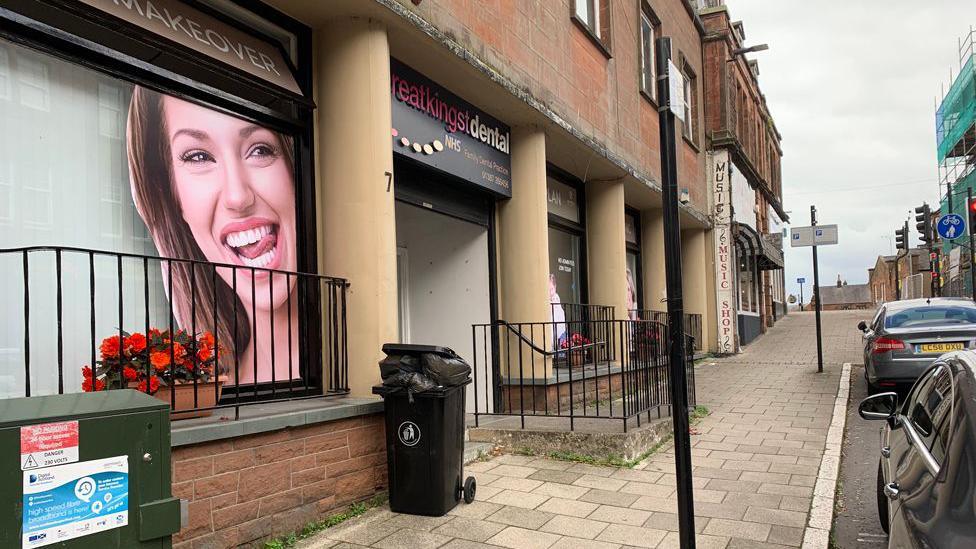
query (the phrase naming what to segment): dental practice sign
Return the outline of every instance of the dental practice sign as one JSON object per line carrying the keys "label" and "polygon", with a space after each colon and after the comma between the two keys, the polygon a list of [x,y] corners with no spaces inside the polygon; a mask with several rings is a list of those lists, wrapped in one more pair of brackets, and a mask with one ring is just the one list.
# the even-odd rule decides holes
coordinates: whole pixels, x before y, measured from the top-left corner
{"label": "dental practice sign", "polygon": [[391,59],[391,88],[393,149],[396,154],[465,180],[503,197],[511,197],[510,127],[458,97],[426,77],[395,59]]}

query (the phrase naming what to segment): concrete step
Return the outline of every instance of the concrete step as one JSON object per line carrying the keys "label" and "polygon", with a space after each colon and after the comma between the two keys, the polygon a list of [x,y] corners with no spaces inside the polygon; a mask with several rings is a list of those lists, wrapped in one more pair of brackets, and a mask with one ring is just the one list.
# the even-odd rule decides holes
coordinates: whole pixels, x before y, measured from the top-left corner
{"label": "concrete step", "polygon": [[466,441],[465,444],[463,458],[463,463],[467,464],[478,459],[483,456],[491,454],[495,447],[494,443],[488,442],[480,442]]}

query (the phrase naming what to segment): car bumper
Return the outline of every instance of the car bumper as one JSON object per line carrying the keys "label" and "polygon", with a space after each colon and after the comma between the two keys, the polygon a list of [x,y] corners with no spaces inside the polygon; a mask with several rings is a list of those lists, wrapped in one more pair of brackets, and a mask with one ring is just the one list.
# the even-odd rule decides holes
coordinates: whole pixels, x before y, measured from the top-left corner
{"label": "car bumper", "polygon": [[915,382],[918,378],[924,372],[938,359],[938,355],[914,359],[884,359],[874,358],[871,362],[871,367],[866,369],[867,378],[870,383],[875,384],[882,382],[893,382],[901,384],[910,384]]}

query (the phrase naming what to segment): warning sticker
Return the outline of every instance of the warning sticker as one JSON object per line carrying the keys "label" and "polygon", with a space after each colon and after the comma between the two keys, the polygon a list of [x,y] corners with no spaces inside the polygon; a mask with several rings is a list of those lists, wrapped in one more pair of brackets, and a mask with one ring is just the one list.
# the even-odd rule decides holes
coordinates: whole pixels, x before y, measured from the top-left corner
{"label": "warning sticker", "polygon": [[77,421],[62,422],[33,425],[21,427],[20,432],[21,445],[20,458],[21,469],[25,470],[77,462],[79,458],[79,434]]}

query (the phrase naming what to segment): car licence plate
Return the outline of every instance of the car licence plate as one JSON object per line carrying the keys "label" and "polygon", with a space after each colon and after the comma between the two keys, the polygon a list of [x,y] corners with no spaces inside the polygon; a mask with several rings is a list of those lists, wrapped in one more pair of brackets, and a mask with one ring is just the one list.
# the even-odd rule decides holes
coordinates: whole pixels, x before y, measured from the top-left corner
{"label": "car licence plate", "polygon": [[961,342],[956,342],[954,343],[937,343],[921,344],[918,346],[921,353],[943,353],[957,350],[961,350],[965,348],[965,344]]}

